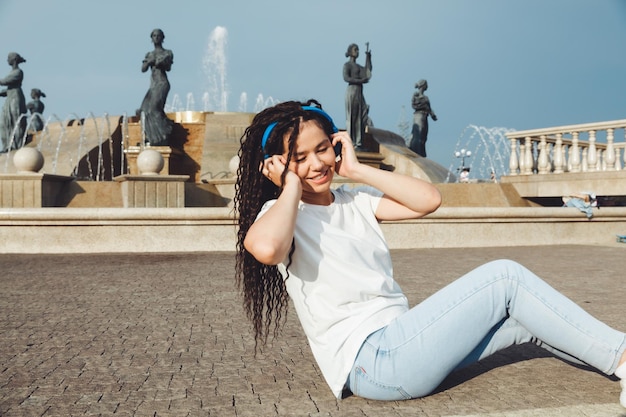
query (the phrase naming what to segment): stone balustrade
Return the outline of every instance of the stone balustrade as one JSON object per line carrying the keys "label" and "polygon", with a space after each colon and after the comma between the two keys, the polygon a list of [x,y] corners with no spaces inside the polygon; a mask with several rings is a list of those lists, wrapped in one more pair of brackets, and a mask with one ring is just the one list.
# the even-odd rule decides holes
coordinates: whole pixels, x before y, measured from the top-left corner
{"label": "stone balustrade", "polygon": [[[505,134],[510,143],[511,149],[509,165],[509,175],[534,175],[623,170],[626,165],[626,119],[522,131],[516,131]],[[622,139],[617,139],[618,133]]]}

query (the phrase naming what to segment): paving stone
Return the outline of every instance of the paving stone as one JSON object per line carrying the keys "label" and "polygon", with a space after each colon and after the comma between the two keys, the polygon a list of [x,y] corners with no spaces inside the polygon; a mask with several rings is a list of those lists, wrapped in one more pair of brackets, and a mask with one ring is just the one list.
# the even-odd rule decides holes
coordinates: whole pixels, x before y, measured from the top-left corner
{"label": "paving stone", "polygon": [[[3,273],[0,279],[0,396],[0,416],[42,416],[97,415],[132,416],[313,416],[317,417],[456,416],[522,417],[539,416],[617,416],[626,414],[618,403],[619,383],[597,372],[565,363],[533,345],[512,347],[450,376],[432,395],[419,399],[396,402],[371,401],[356,397],[336,400],[322,378],[293,310],[289,312],[283,332],[255,354],[250,325],[242,311],[240,295],[234,284],[234,254],[219,252],[182,254],[0,255]],[[623,284],[625,250],[620,247],[562,246],[548,247],[393,250],[395,276],[413,305],[470,269],[491,259],[512,258],[526,265],[601,320],[624,330],[626,288]]]}

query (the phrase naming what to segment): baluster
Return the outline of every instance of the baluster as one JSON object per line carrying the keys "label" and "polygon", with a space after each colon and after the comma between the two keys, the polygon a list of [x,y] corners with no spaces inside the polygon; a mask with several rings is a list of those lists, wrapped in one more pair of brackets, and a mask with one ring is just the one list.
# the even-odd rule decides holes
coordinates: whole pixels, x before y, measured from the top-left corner
{"label": "baluster", "polygon": [[615,148],[615,157],[616,155],[615,164],[615,170],[622,170],[621,159],[620,160],[621,149],[619,148]]}
{"label": "baluster", "polygon": [[603,161],[607,167],[605,169],[609,171],[613,171],[617,168],[615,167],[616,159],[614,140],[614,129],[610,127],[607,131],[607,144],[605,152],[603,154]]}
{"label": "baluster", "polygon": [[588,156],[588,147],[584,147],[582,150],[582,159],[581,157],[582,165],[582,172],[587,172],[589,171]]}
{"label": "baluster", "polygon": [[525,169],[525,145],[524,143],[520,141],[519,148],[519,173],[520,175],[524,175]]}
{"label": "baluster", "polygon": [[567,148],[567,160],[566,164],[567,172],[572,172],[572,163],[573,151],[573,147],[570,143]]}
{"label": "baluster", "polygon": [[519,167],[519,163],[517,155],[517,149],[516,151],[517,145],[517,139],[513,138],[511,139],[510,140],[511,148],[509,164],[509,171],[510,169],[509,175],[513,176],[517,175],[517,171]]}
{"label": "baluster", "polygon": [[537,167],[538,167],[538,174],[547,174],[549,171],[548,152],[546,138],[545,134],[540,136],[540,141],[538,145],[539,151]]}
{"label": "baluster", "polygon": [[524,175],[532,175],[533,173],[534,162],[533,157],[531,137],[525,137],[525,147],[524,170]]}
{"label": "baluster", "polygon": [[550,144],[549,142],[547,146],[548,170],[550,174],[554,172],[554,155],[553,157],[554,149],[554,143]]}
{"label": "baluster", "polygon": [[564,155],[562,143],[562,134],[559,132],[556,136],[556,142],[553,148],[553,153],[554,173],[558,174],[564,172],[563,167]]}
{"label": "baluster", "polygon": [[[624,152],[624,153],[622,161],[623,163],[624,169],[626,169],[626,147],[623,148]],[[624,135],[626,138],[626,129],[624,129]]]}
{"label": "baluster", "polygon": [[598,171],[606,171],[606,160],[604,159],[606,156],[606,149],[602,150],[603,149],[598,149]]}
{"label": "baluster", "polygon": [[592,129],[589,133],[589,145],[587,153],[587,165],[589,171],[598,171],[599,169],[598,162],[598,158],[596,146],[596,131]]}
{"label": "baluster", "polygon": [[579,132],[572,132],[572,144],[570,147],[570,151],[571,155],[570,156],[570,172],[581,172],[580,156],[579,145],[578,146],[579,136]]}

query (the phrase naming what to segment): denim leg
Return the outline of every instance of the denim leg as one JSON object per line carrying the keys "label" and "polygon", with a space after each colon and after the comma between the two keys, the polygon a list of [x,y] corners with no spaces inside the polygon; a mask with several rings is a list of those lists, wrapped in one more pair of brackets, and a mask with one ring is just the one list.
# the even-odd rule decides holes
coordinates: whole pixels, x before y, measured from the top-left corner
{"label": "denim leg", "polygon": [[536,338],[514,319],[510,317],[495,326],[481,342],[454,370],[459,370],[493,354],[514,344],[532,343],[548,351],[556,356],[573,363],[581,365],[588,365],[580,360],[559,350]]}
{"label": "denim leg", "polygon": [[439,291],[382,329],[369,336],[362,347],[349,378],[349,386],[354,394],[372,399],[391,400],[425,396],[431,392],[454,370],[514,344],[533,342],[555,353],[562,352],[561,356],[588,364],[607,374],[612,374],[625,347],[625,335],[600,322],[524,267],[512,261],[501,260],[488,263],[472,271]]}

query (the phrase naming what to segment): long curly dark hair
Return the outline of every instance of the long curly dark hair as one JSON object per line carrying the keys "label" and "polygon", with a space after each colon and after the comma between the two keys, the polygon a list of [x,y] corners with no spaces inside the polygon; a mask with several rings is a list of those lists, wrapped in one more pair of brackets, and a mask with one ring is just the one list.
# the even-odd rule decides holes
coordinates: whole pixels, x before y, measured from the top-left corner
{"label": "long curly dark hair", "polygon": [[[329,136],[333,133],[333,123],[318,111],[303,110],[303,106],[313,106],[321,109],[321,105],[315,99],[304,102],[293,101],[283,102],[262,111],[255,116],[251,124],[245,131],[240,141],[239,162],[235,187],[234,207],[238,217],[238,229],[236,263],[236,277],[237,285],[244,298],[244,309],[253,326],[255,339],[255,349],[259,342],[265,345],[271,328],[275,337],[278,333],[287,314],[288,298],[284,281],[287,277],[283,277],[275,265],[265,265],[256,260],[244,247],[244,238],[266,201],[278,198],[282,190],[264,176],[261,171],[262,164],[267,155],[281,154],[285,152],[285,138],[288,138],[287,166],[295,150],[301,122],[314,119]],[[293,240],[287,263],[288,269],[295,247]],[[270,133],[263,148],[262,139],[268,129]],[[281,177],[283,184],[287,171],[287,167]],[[271,129],[267,127],[275,123]]]}

